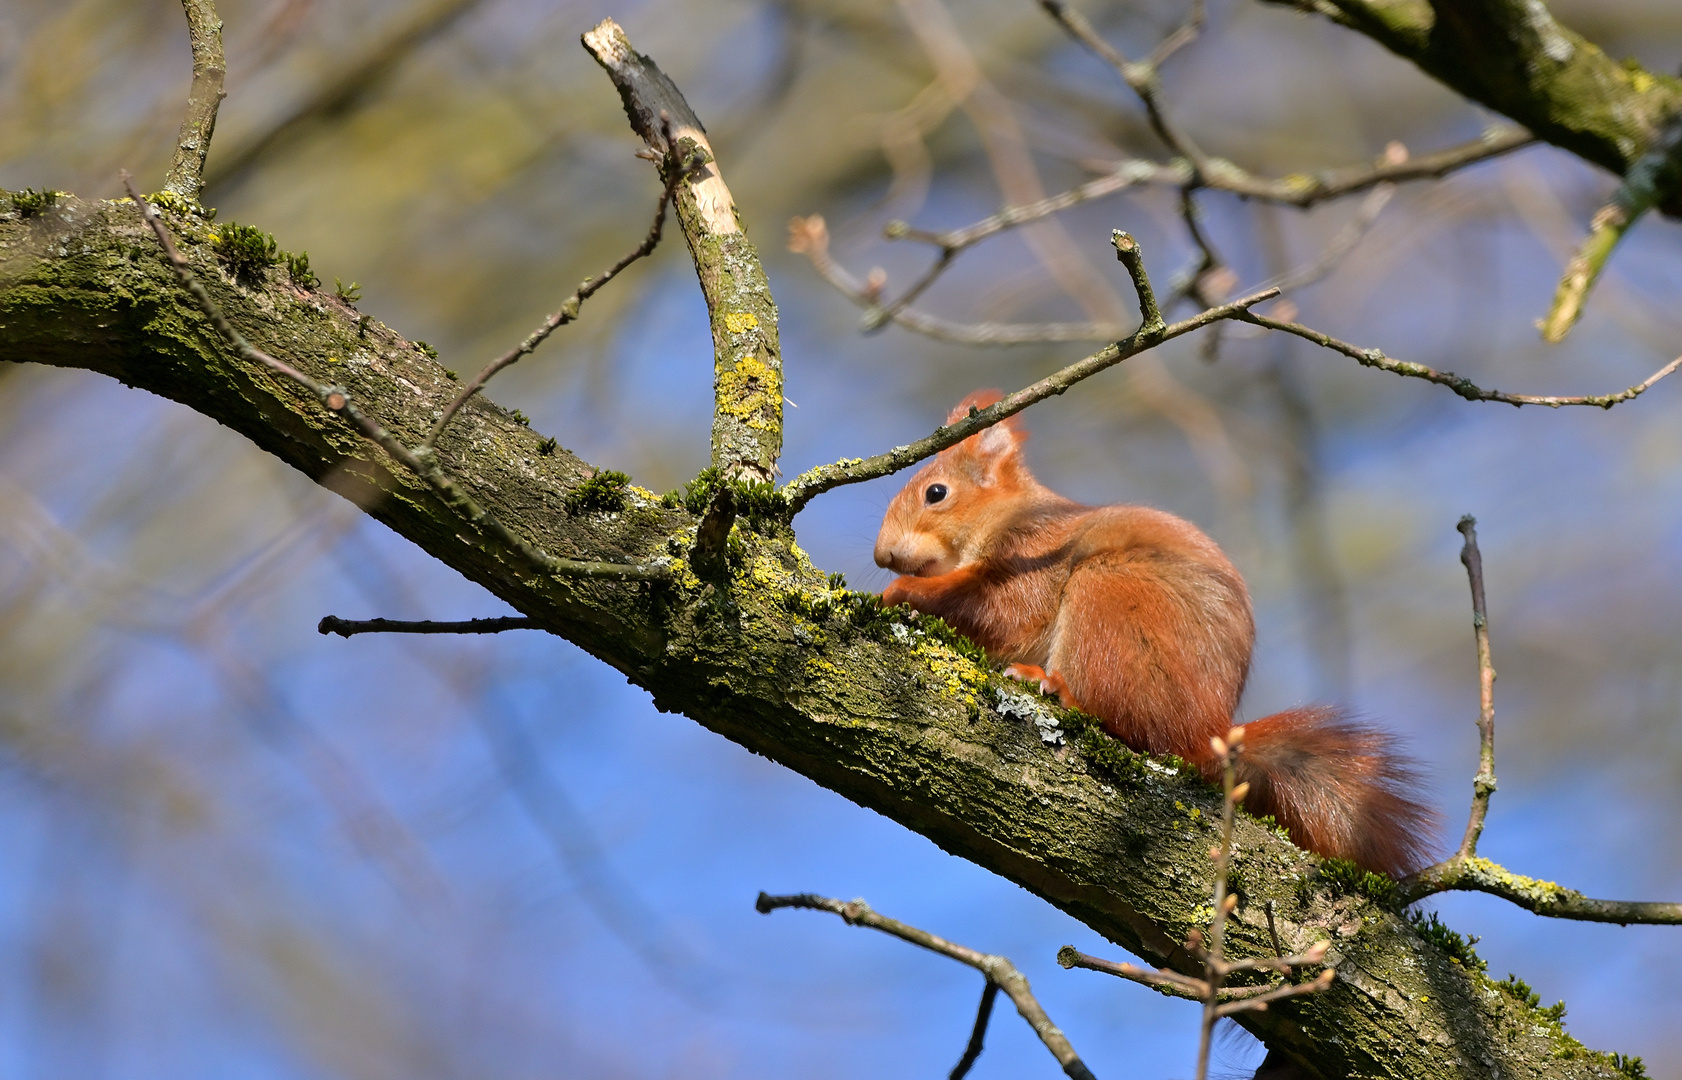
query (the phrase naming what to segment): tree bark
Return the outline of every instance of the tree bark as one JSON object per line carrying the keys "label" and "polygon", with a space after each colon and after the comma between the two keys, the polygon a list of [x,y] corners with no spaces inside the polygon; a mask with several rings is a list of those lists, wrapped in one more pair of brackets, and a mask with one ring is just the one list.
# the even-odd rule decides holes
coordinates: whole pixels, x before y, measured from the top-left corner
{"label": "tree bark", "polygon": [[[1539,0],[1262,0],[1320,13],[1369,37],[1450,88],[1512,118],[1543,139],[1621,175],[1653,145],[1668,118],[1682,108],[1682,79],[1614,60],[1593,43],[1556,21]],[[1675,193],[1663,206],[1668,214],[1678,211]]]}
{"label": "tree bark", "polygon": [[[687,562],[698,523],[677,501],[629,487],[618,509],[568,509],[595,470],[480,396],[470,401],[437,444],[438,463],[513,532],[556,556],[624,562],[670,555],[679,565],[671,582],[614,582],[540,576],[517,554],[473,533],[425,486],[287,379],[238,359],[178,284],[131,201],[87,203],[64,195],[46,208],[0,214],[0,360],[93,370],[181,403],[233,429],[331,489],[547,628],[584,648],[650,692],[657,707],[685,715],[1027,888],[1153,964],[1195,971],[1181,943],[1209,914],[1219,795],[1187,771],[1133,754],[1076,716],[1051,707],[965,657],[948,631],[929,620],[890,612],[829,585],[780,520],[740,517],[720,573],[704,578]],[[1240,821],[1235,882],[1241,901],[1227,938],[1233,957],[1272,954],[1263,905],[1271,901],[1286,952],[1328,939],[1339,979],[1327,993],[1293,999],[1239,1021],[1315,1077],[1618,1077],[1617,1063],[1574,1042],[1554,1020],[1434,945],[1385,900],[1386,881],[1324,864],[1257,822]],[[401,336],[328,295],[297,287],[277,268],[255,282],[230,278],[208,247],[209,226],[194,216],[165,215],[196,272],[233,324],[256,345],[321,381],[343,385],[365,413],[411,445],[417,443],[456,389],[440,365]]]}

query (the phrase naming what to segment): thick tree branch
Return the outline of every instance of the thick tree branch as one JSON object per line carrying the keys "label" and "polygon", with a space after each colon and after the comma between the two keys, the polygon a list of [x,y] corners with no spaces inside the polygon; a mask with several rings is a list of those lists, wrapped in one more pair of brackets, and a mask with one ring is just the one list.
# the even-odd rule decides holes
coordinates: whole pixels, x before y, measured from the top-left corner
{"label": "thick tree branch", "polygon": [[1262,0],[1321,14],[1364,34],[1463,95],[1505,114],[1541,138],[1622,176],[1656,141],[1667,119],[1682,106],[1682,79],[1619,62],[1553,18],[1540,0]]}
{"label": "thick tree branch", "polygon": [[[568,511],[597,472],[562,449],[541,453],[544,438],[478,395],[463,408],[437,459],[486,509],[546,551],[631,562],[674,556],[670,582],[636,586],[535,573],[514,551],[469,531],[431,486],[383,454],[284,375],[240,359],[183,290],[132,203],[86,203],[67,195],[42,214],[0,214],[0,359],[94,370],[189,405],[345,496],[435,557],[623,673],[656,701],[1030,889],[1152,965],[1193,974],[1197,964],[1180,945],[1207,910],[1220,797],[1199,780],[1132,754],[1069,713],[1045,712],[1072,735],[1068,746],[1048,747],[995,677],[951,648],[941,630],[833,588],[778,525],[741,528],[719,579],[691,578],[681,565],[695,518],[631,486],[616,510]],[[1265,908],[1273,900],[1281,946],[1294,953],[1331,934],[1339,981],[1329,990],[1235,1019],[1322,1077],[1356,1074],[1389,1080],[1506,1075],[1577,1077],[1609,1075],[1604,1057],[1578,1047],[1532,1011],[1440,953],[1393,910],[1321,871],[1319,861],[1246,818],[1235,823],[1236,864],[1248,891],[1225,931],[1232,959],[1275,954]],[[188,216],[170,222],[199,279],[239,333],[319,382],[338,380],[380,426],[412,446],[458,389],[433,359],[376,321],[359,328],[359,316],[330,297],[295,288],[280,271],[246,284],[224,274],[208,247],[208,227]]]}
{"label": "thick tree branch", "polygon": [[757,251],[744,232],[732,196],[723,179],[704,129],[678,89],[651,59],[635,52],[619,24],[608,18],[583,36],[584,47],[609,75],[619,91],[633,129],[660,157],[662,170],[678,168],[698,154],[702,166],[688,173],[676,189],[676,207],[708,307],[713,335],[715,363],[712,463],[726,478],[770,482],[776,476],[782,441],[783,378],[776,309]]}

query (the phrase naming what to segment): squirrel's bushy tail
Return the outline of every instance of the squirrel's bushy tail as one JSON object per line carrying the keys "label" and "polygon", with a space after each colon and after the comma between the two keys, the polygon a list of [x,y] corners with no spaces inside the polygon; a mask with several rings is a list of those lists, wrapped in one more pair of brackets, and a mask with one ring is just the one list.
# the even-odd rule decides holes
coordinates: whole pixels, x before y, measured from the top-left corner
{"label": "squirrel's bushy tail", "polygon": [[1256,816],[1272,815],[1299,846],[1326,856],[1347,859],[1362,867],[1400,877],[1426,864],[1436,817],[1418,798],[1418,771],[1413,760],[1398,751],[1391,735],[1358,721],[1338,707],[1310,706],[1284,711],[1245,725],[1245,737],[1236,768],[1237,778],[1252,785],[1243,807]]}

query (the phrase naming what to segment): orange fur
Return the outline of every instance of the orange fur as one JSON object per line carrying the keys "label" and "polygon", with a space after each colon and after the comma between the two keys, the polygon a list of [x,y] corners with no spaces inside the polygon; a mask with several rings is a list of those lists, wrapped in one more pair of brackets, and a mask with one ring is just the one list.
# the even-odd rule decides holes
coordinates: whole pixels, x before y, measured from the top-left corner
{"label": "orange fur", "polygon": [[[1213,780],[1221,771],[1208,740],[1229,730],[1246,679],[1254,638],[1250,600],[1243,580],[1217,545],[1192,524],[1165,512],[1138,506],[1085,507],[1053,493],[1031,476],[1020,450],[1028,435],[1013,418],[941,452],[916,474],[889,506],[875,549],[876,562],[901,574],[884,592],[882,600],[939,616],[1009,665],[1006,670],[1102,720],[1107,731],[1139,751],[1182,756]],[[1272,814],[1299,844],[1324,855],[1347,858],[1366,868],[1400,875],[1422,864],[1432,817],[1412,793],[1413,771],[1386,735],[1330,707],[1292,709],[1249,724],[1239,771],[1252,785],[1246,808],[1259,815]],[[952,410],[948,424],[999,399],[998,391],[977,391]]]}

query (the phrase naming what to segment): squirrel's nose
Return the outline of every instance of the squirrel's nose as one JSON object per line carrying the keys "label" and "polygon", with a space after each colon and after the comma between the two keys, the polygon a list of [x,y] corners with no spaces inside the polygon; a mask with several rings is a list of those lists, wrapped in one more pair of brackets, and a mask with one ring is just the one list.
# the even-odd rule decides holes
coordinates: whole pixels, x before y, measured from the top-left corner
{"label": "squirrel's nose", "polygon": [[889,544],[879,541],[874,550],[874,561],[878,566],[898,571],[895,562],[897,555]]}

